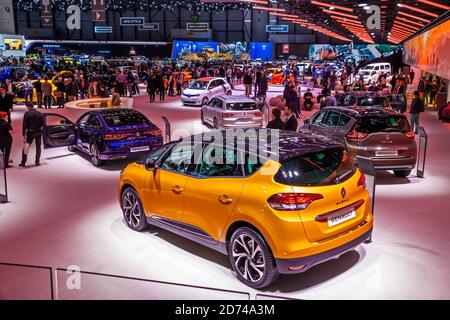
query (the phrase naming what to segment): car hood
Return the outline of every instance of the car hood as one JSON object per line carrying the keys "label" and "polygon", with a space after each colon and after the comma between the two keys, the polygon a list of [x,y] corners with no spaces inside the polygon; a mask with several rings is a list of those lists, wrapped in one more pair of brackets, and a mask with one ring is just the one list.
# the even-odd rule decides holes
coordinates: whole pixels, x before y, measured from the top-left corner
{"label": "car hood", "polygon": [[186,95],[191,95],[189,96],[197,95],[201,94],[207,91],[208,90],[198,90],[192,89],[186,88],[188,89],[183,90],[183,94]]}

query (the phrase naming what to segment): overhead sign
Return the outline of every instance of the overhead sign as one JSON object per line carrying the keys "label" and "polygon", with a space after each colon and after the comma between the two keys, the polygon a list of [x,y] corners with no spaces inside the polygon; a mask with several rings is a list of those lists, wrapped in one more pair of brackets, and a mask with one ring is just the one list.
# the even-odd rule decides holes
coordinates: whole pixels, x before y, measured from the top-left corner
{"label": "overhead sign", "polygon": [[96,34],[97,33],[112,33],[112,26],[95,26],[94,30]]}
{"label": "overhead sign", "polygon": [[143,17],[120,17],[120,26],[140,26],[144,25],[145,22],[145,18]]}
{"label": "overhead sign", "polygon": [[289,26],[287,25],[266,25],[266,32],[270,33],[274,33],[278,32],[285,33],[289,31]]}
{"label": "overhead sign", "polygon": [[91,17],[92,21],[97,22],[101,22],[106,21],[105,1],[106,0],[92,0],[91,5]]}
{"label": "overhead sign", "polygon": [[208,31],[209,29],[209,23],[187,23],[186,26],[186,30],[189,31]]}
{"label": "overhead sign", "polygon": [[159,23],[144,23],[144,24],[139,26],[139,30],[152,30],[156,31],[160,29],[159,27]]}
{"label": "overhead sign", "polygon": [[41,0],[41,23],[43,27],[53,27],[53,17],[52,12],[51,1],[49,0]]}

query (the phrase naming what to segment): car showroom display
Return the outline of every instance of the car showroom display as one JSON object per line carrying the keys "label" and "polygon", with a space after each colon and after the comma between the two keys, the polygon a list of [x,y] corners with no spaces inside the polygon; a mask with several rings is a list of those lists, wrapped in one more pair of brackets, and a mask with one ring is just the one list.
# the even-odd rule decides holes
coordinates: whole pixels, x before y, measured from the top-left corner
{"label": "car showroom display", "polygon": [[[263,288],[275,281],[279,273],[296,273],[305,271],[314,265],[332,258],[369,239],[372,231],[372,217],[368,193],[365,187],[365,177],[353,164],[342,145],[323,139],[300,134],[265,130],[267,135],[276,134],[279,139],[278,161],[267,159],[253,163],[254,154],[250,151],[229,147],[236,143],[234,139],[226,140],[227,130],[221,133],[227,144],[208,143],[201,137],[192,137],[179,142],[173,142],[165,145],[142,160],[130,165],[121,173],[118,191],[124,217],[131,230],[142,231],[150,224],[166,229],[228,255],[231,265],[239,280],[252,287]],[[273,166],[277,168],[271,175],[263,171]],[[218,163],[212,160],[217,156],[224,160]],[[236,159],[246,159],[240,164]]]}
{"label": "car showroom display", "polygon": [[412,132],[406,117],[383,108],[377,107],[328,107],[322,109],[309,119],[302,129],[302,132],[328,136],[335,141],[343,143],[347,148],[349,156],[355,160],[357,155],[373,159],[375,169],[380,170],[393,170],[396,176],[401,177],[407,177],[415,167],[417,156],[417,149],[414,132]]}
{"label": "car showroom display", "polygon": [[199,106],[206,105],[213,98],[217,96],[222,94],[231,95],[232,93],[231,85],[223,78],[205,77],[207,78],[201,78],[193,82],[185,89],[182,92],[181,100],[183,104],[188,105],[195,105]]}
{"label": "car showroom display", "polygon": [[201,115],[200,115],[202,124],[207,124],[215,128],[244,128],[263,127],[263,112],[258,107],[257,103],[253,99],[243,96],[220,95],[212,99],[208,104],[203,106],[201,110]]}
{"label": "car showroom display", "polygon": [[91,111],[84,114],[74,123],[65,117],[58,114],[48,113],[44,114],[45,120],[43,139],[45,148],[53,148],[57,147],[68,146],[69,151],[79,150],[89,155],[94,166],[101,166],[105,160],[123,159],[132,156],[137,156],[145,154],[154,149],[158,148],[163,144],[162,133],[160,129],[146,118],[143,114],[134,110],[126,109],[104,109],[106,110]]}

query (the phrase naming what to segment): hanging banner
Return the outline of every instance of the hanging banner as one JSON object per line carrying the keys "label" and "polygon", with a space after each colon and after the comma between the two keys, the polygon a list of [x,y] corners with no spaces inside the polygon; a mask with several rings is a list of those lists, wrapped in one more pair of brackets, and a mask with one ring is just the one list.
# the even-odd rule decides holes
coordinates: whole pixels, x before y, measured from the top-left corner
{"label": "hanging banner", "polygon": [[14,20],[13,5],[12,0],[0,0],[0,33],[14,34],[16,33],[15,28]]}
{"label": "hanging banner", "polygon": [[51,0],[41,0],[41,25],[44,27],[53,27],[53,17],[52,13]]}
{"label": "hanging banner", "polygon": [[91,18],[93,22],[101,22],[106,21],[105,1],[106,0],[92,0],[91,5]]}

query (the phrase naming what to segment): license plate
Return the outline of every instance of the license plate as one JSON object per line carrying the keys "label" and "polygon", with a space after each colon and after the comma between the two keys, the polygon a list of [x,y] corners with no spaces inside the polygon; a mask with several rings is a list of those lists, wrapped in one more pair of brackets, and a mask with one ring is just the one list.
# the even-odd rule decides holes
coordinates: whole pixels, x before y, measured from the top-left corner
{"label": "license plate", "polygon": [[328,223],[329,227],[331,227],[344,222],[352,219],[356,217],[356,213],[353,209],[352,211],[343,213],[335,216],[331,217],[328,218]]}
{"label": "license plate", "polygon": [[148,151],[150,150],[149,146],[144,146],[140,147],[136,147],[130,148],[130,152],[137,152]]}
{"label": "license plate", "polygon": [[251,122],[252,120],[252,118],[239,118],[238,121],[241,122]]}
{"label": "license plate", "polygon": [[384,157],[388,156],[389,157],[393,157],[398,156],[398,151],[396,150],[392,151],[376,151],[375,154],[377,157]]}

